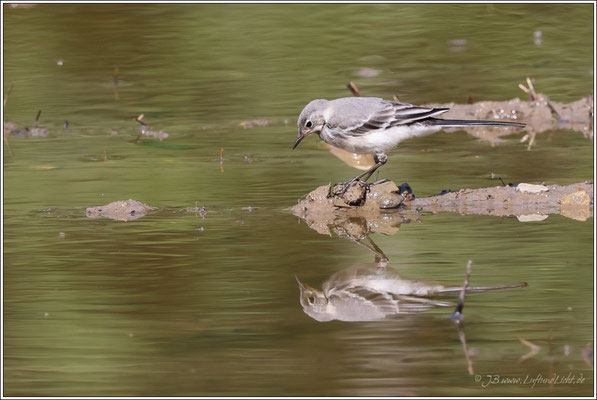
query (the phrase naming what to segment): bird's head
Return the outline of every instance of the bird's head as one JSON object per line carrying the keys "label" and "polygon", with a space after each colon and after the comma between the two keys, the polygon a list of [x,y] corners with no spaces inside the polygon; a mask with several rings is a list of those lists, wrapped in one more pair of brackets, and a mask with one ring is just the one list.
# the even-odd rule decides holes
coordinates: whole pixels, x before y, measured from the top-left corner
{"label": "bird's head", "polygon": [[333,319],[329,314],[328,305],[329,301],[323,292],[304,284],[296,276],[300,292],[300,302],[306,314],[319,321],[328,321]]}
{"label": "bird's head", "polygon": [[326,107],[327,100],[319,99],[310,102],[302,111],[299,116],[297,126],[298,124],[298,131],[297,138],[293,146],[293,149],[297,147],[300,142],[306,137],[315,133],[320,134],[325,124],[324,112]]}

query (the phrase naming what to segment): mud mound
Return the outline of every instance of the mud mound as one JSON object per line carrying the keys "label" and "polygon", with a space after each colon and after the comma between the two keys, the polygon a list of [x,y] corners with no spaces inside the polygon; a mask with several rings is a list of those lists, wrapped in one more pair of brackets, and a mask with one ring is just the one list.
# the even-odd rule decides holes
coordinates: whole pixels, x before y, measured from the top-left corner
{"label": "mud mound", "polygon": [[385,180],[367,185],[358,181],[353,183],[344,192],[344,184],[336,184],[331,189],[329,185],[321,186],[310,193],[305,198],[292,208],[293,213],[306,221],[309,227],[320,233],[329,235],[333,232],[341,236],[346,235],[356,237],[375,232],[390,235],[395,233],[401,224],[417,218],[417,216],[407,210],[398,211],[399,207],[406,201],[413,197],[411,193],[401,189],[393,182]]}
{"label": "mud mound", "polygon": [[90,218],[96,218],[103,217],[113,219],[119,221],[131,221],[145,216],[147,212],[156,209],[156,208],[137,201],[130,199],[125,201],[116,201],[103,206],[92,207],[86,208],[86,215]]}

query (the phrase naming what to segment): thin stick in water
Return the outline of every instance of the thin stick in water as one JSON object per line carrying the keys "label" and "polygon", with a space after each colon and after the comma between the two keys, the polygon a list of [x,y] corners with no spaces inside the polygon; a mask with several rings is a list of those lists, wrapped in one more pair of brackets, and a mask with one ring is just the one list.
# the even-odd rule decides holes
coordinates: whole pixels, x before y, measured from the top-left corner
{"label": "thin stick in water", "polygon": [[463,323],[464,317],[462,313],[464,305],[465,295],[467,289],[469,285],[469,281],[472,267],[472,260],[468,260],[466,268],[466,273],[462,289],[459,295],[458,302],[455,310],[451,316],[452,321],[457,325],[458,329],[459,339],[462,345],[463,350],[467,364],[467,368],[469,375],[473,375],[474,373],[472,360],[471,360],[464,330],[464,325]]}
{"label": "thin stick in water", "polygon": [[113,76],[114,96],[115,101],[118,101],[119,99],[118,84],[119,86],[119,71],[118,67],[115,67],[114,69]]}
{"label": "thin stick in water", "polygon": [[[8,130],[3,128],[3,138],[5,145],[7,148],[11,157],[14,156],[14,155],[11,148],[9,143],[7,133],[8,135]],[[13,84],[12,81],[4,97],[3,104],[3,108],[5,107],[9,96],[13,88]]]}
{"label": "thin stick in water", "polygon": [[3,102],[3,107],[5,107],[9,96],[13,88],[14,83],[12,81],[5,95]]}
{"label": "thin stick in water", "polygon": [[466,268],[466,273],[462,289],[459,295],[458,302],[455,310],[450,318],[457,324],[462,322],[464,318],[463,313],[462,315],[464,305],[465,295],[467,289],[469,285],[469,281],[472,267],[472,260],[468,260]]}
{"label": "thin stick in water", "polygon": [[42,112],[42,110],[40,109],[37,114],[35,119],[34,126],[37,127],[38,127],[39,119]]}
{"label": "thin stick in water", "polygon": [[224,173],[224,167],[223,163],[224,159],[223,157],[224,153],[224,148],[222,148],[221,147],[219,160],[220,164],[220,169],[221,173]]}
{"label": "thin stick in water", "polygon": [[352,92],[354,96],[360,97],[362,96],[360,91],[359,89],[353,81],[350,81],[347,85],[348,89]]}

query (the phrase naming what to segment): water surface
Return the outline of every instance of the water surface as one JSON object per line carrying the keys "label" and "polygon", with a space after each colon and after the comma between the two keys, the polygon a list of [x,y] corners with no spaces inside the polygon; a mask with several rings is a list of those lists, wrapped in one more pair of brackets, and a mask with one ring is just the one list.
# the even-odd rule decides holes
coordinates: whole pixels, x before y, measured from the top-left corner
{"label": "water surface", "polygon": [[[346,239],[318,235],[290,213],[290,206],[318,185],[349,178],[356,172],[322,148],[313,136],[292,152],[298,113],[310,99],[349,96],[346,83],[353,79],[365,94],[417,103],[477,100],[504,100],[525,95],[516,86],[528,76],[536,77],[536,88],[556,101],[571,102],[591,93],[593,85],[593,9],[588,5],[97,5],[54,4],[19,10],[4,6],[4,90],[14,82],[5,110],[5,120],[31,128],[38,109],[43,109],[40,124],[52,131],[48,138],[8,137],[12,154],[4,147],[4,294],[4,394],[14,396],[355,395],[505,395],[528,396],[591,395],[594,371],[582,354],[593,338],[593,219],[583,222],[553,215],[541,222],[521,223],[514,217],[465,216],[452,214],[423,214],[421,221],[403,225],[396,235],[372,237],[404,277],[461,285],[467,259],[474,260],[471,284],[480,286],[527,282],[529,288],[476,294],[467,298],[464,328],[475,374],[469,375],[458,331],[445,308],[369,322],[317,322],[302,312],[295,276],[316,288],[334,273],[358,263],[374,261],[372,253]],[[419,197],[443,190],[500,185],[492,173],[508,182],[567,184],[593,179],[593,145],[579,133],[560,131],[540,135],[530,153],[516,134],[494,147],[458,131],[410,141],[394,151],[379,176],[410,184]],[[131,198],[160,208],[146,217],[127,223],[85,217],[85,208]],[[146,124],[171,135],[162,142],[147,137],[137,144],[138,124],[133,118],[143,113]],[[575,383],[508,383],[501,378],[530,379],[574,375]],[[269,126],[243,129],[241,121],[266,118]],[[541,346],[536,356],[520,361],[530,351],[519,339]],[[356,72],[363,68],[374,68],[379,75],[362,79]],[[206,216],[182,211],[185,207],[206,207]],[[448,41],[465,39],[465,47],[454,49]],[[542,31],[542,44],[534,43],[534,31]],[[119,79],[116,93],[112,75],[117,66]],[[487,384],[488,376],[500,376],[499,383]]]}

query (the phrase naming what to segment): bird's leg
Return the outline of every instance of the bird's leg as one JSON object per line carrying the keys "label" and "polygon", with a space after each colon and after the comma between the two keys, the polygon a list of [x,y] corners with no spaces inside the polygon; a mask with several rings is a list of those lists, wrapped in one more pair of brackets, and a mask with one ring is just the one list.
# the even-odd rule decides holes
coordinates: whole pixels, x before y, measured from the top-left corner
{"label": "bird's leg", "polygon": [[368,170],[358,175],[350,181],[348,182],[352,182],[357,180],[361,180],[365,182],[367,181],[378,168],[382,166],[386,163],[388,158],[386,154],[384,153],[376,153],[374,156],[374,160],[376,164]]}
{"label": "bird's leg", "polygon": [[375,165],[366,171],[360,174],[348,181],[343,183],[344,187],[342,194],[346,192],[353,182],[357,181],[361,181],[365,183],[378,168],[382,166],[386,163],[388,158],[385,153],[376,153],[374,156]]}

